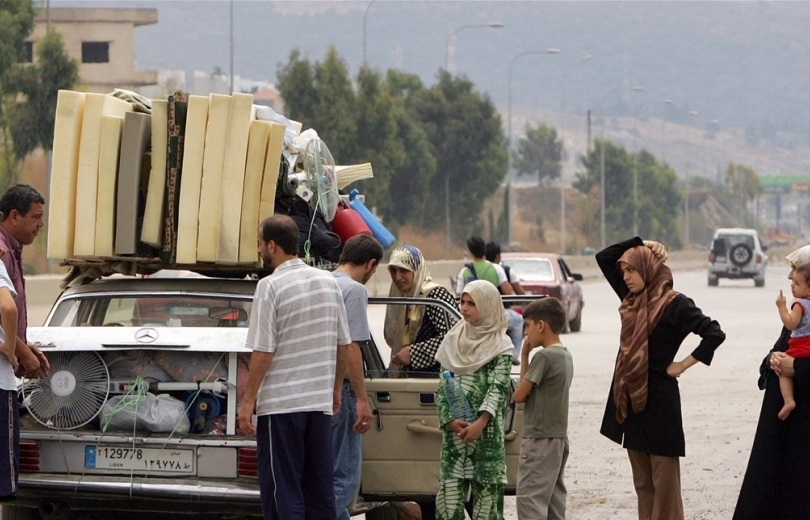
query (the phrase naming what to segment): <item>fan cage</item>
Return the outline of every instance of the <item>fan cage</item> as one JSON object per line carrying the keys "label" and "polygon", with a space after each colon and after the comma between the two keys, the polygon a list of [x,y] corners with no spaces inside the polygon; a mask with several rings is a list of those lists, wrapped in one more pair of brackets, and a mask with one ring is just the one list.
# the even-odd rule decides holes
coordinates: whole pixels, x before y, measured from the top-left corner
{"label": "fan cage", "polygon": [[304,157],[304,168],[307,174],[309,186],[315,194],[311,202],[313,206],[321,212],[327,222],[331,222],[335,215],[340,198],[337,183],[334,159],[330,151],[324,142],[318,139],[312,139],[307,145]]}
{"label": "fan cage", "polygon": [[24,380],[21,386],[23,402],[31,415],[40,424],[53,429],[76,429],[89,423],[99,414],[109,395],[110,376],[105,362],[97,352],[50,352],[46,353],[50,366],[50,375],[45,378]]}

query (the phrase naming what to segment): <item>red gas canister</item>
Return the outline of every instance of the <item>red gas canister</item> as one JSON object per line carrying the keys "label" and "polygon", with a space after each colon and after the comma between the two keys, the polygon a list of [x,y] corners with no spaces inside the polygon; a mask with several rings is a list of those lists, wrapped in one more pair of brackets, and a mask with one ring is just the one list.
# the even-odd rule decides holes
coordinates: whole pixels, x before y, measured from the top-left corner
{"label": "red gas canister", "polygon": [[338,235],[343,244],[350,238],[359,234],[363,234],[372,235],[371,230],[359,213],[348,205],[345,201],[341,200],[338,205],[334,218],[331,223],[333,231]]}

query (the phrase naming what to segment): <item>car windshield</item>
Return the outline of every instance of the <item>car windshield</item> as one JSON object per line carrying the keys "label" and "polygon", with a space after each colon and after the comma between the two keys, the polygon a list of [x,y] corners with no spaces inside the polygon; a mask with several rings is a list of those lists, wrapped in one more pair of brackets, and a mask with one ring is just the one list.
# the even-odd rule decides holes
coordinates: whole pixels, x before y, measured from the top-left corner
{"label": "car windshield", "polygon": [[142,295],[100,296],[72,298],[61,301],[47,325],[57,327],[98,326],[151,327],[247,327],[252,302],[250,298],[216,298],[209,295]]}
{"label": "car windshield", "polygon": [[523,258],[519,259],[509,258],[503,262],[515,271],[522,281],[538,281],[542,282],[554,280],[554,271],[550,260],[545,258]]}

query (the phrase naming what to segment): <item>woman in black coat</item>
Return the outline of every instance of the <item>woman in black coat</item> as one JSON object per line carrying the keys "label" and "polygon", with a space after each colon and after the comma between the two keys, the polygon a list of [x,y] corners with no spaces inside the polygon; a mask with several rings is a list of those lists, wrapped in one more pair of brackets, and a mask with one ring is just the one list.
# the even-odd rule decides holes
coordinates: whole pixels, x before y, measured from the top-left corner
{"label": "woman in black coat", "polygon": [[[810,518],[810,490],[807,485],[810,474],[810,398],[810,358],[794,359],[783,354],[787,348],[790,331],[783,327],[782,333],[771,351],[762,362],[760,369],[759,388],[765,390],[759,420],[748,464],[732,520],[805,520]],[[777,415],[784,403],[776,370],[793,373],[795,398],[797,406],[786,420],[780,420]],[[810,261],[810,246],[804,246],[786,257],[792,268],[787,278],[792,279],[794,267]]]}
{"label": "woman in black coat", "polygon": [[[691,299],[673,290],[671,271],[664,263],[666,256],[665,248],[656,242],[645,242],[636,237],[606,248],[596,255],[597,264],[622,302],[618,310],[623,321],[619,352],[601,429],[602,434],[627,449],[638,499],[639,518],[646,520],[683,520],[683,508],[681,495],[679,458],[686,454],[677,376],[699,361],[709,366],[716,349],[726,338],[717,322],[704,315]],[[691,355],[678,362],[673,361],[681,344],[689,333],[700,335],[701,342]]]}

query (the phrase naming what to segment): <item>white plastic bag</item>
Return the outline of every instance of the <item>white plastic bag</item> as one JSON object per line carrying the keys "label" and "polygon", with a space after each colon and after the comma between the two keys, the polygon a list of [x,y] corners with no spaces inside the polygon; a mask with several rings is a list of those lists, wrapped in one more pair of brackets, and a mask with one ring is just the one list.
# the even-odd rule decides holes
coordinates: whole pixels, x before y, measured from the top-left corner
{"label": "white plastic bag", "polygon": [[144,395],[120,395],[111,397],[103,406],[101,412],[101,426],[104,431],[132,431],[133,429],[161,433],[188,433],[190,429],[190,421],[186,414],[184,402],[167,394],[156,395],[148,393]]}

